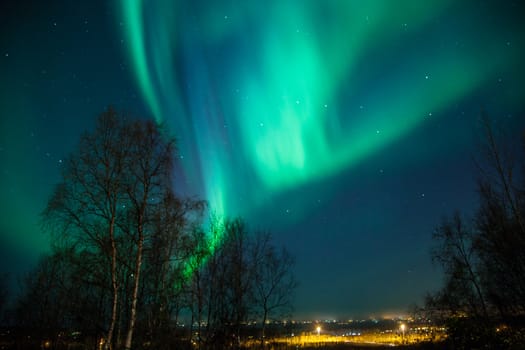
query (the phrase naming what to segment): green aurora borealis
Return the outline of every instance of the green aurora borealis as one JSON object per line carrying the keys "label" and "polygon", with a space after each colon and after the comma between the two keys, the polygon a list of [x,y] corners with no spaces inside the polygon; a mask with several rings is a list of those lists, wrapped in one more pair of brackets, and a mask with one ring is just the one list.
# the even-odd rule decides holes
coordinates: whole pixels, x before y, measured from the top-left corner
{"label": "green aurora borealis", "polygon": [[82,131],[93,128],[95,117],[109,105],[134,116],[156,119],[178,142],[175,187],[178,193],[206,199],[213,213],[246,218],[250,230],[267,230],[296,257],[296,275],[301,284],[297,292],[295,307],[299,315],[347,316],[405,309],[441,283],[440,271],[433,267],[428,253],[432,245],[432,232],[442,217],[457,209],[470,214],[476,209],[476,169],[471,160],[480,154],[480,111],[485,109],[496,125],[517,140],[525,128],[525,39],[524,4],[512,1],[358,0],[153,0],[29,1],[5,0],[0,2],[0,221],[0,272],[10,272],[13,285],[49,247],[49,237],[41,228],[40,217],[54,185],[60,180],[61,161],[74,150]]}
{"label": "green aurora borealis", "polygon": [[[268,205],[274,194],[315,181],[320,181],[351,167],[410,132],[428,118],[468,95],[515,62],[515,48],[498,39],[499,33],[489,34],[482,46],[459,47],[461,41],[478,41],[476,32],[448,43],[418,40],[421,31],[431,31],[434,23],[451,5],[451,1],[367,1],[314,1],[216,2],[124,1],[121,5],[125,31],[136,78],[144,98],[158,122],[169,124],[176,131],[183,160],[184,171],[192,178],[202,178],[193,191],[202,189],[212,208],[220,214],[232,215],[245,214],[260,205]],[[486,55],[496,50],[504,54]]]}

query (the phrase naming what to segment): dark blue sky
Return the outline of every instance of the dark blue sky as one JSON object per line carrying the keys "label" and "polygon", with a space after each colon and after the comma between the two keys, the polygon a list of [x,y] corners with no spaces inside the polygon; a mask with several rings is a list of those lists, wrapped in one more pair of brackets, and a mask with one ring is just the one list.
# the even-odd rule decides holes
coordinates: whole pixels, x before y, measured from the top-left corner
{"label": "dark blue sky", "polygon": [[296,314],[308,316],[351,317],[360,314],[404,311],[441,283],[439,270],[432,266],[429,255],[432,231],[442,218],[457,209],[470,214],[476,209],[476,170],[471,159],[477,156],[482,139],[479,111],[486,110],[498,129],[506,130],[511,143],[517,144],[525,127],[523,86],[525,53],[523,18],[520,2],[476,1],[399,1],[341,2],[291,1],[246,2],[212,1],[153,1],[141,5],[141,1],[7,1],[0,4],[0,261],[2,271],[9,272],[13,280],[32,267],[39,255],[48,250],[49,238],[40,228],[39,215],[59,177],[61,160],[73,151],[82,131],[92,128],[96,117],[110,104],[133,115],[149,117],[167,125],[179,141],[177,191],[208,199],[213,210],[228,215],[243,215],[252,229],[267,229],[296,256],[296,275],[301,283],[296,296]]}

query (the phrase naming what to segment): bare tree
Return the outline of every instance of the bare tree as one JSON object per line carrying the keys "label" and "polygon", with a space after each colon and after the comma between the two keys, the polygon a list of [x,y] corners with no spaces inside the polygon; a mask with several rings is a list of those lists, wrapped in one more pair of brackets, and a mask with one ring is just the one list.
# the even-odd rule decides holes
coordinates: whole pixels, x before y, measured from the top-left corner
{"label": "bare tree", "polygon": [[[210,301],[209,294],[213,289],[211,285],[207,285],[206,281],[213,281],[213,278],[205,273],[215,270],[210,268],[213,264],[213,260],[205,233],[202,229],[195,228],[187,241],[188,245],[187,251],[191,254],[186,260],[186,268],[190,273],[190,277],[186,284],[187,292],[189,296],[189,306],[191,314],[190,329],[191,339],[194,340],[193,326],[196,322],[197,326],[195,341],[199,350],[203,344],[204,340],[202,329],[206,314],[206,324],[209,324],[210,312],[206,312],[206,301]],[[212,311],[209,306],[207,311]],[[212,260],[211,264],[209,259]]]}
{"label": "bare tree", "polygon": [[157,348],[167,348],[170,341],[170,326],[172,322],[177,322],[179,312],[186,304],[186,285],[188,265],[191,257],[192,264],[198,263],[196,258],[199,254],[197,245],[205,243],[204,236],[197,237],[194,233],[200,231],[199,227],[205,205],[204,201],[189,199],[180,199],[171,193],[167,193],[161,202],[155,216],[153,224],[156,232],[149,241],[145,249],[145,260],[143,300],[143,305],[147,326],[147,330],[151,344]]}
{"label": "bare tree", "polygon": [[271,234],[259,234],[255,236],[252,252],[253,270],[252,285],[252,294],[254,305],[255,313],[261,317],[261,347],[265,347],[265,334],[267,322],[271,317],[278,315],[285,315],[292,310],[293,293],[298,284],[293,274],[294,259],[284,247],[280,251],[271,243]]}
{"label": "bare tree", "polygon": [[151,122],[137,122],[130,124],[127,137],[133,141],[129,150],[129,156],[125,160],[126,175],[125,188],[129,202],[128,216],[132,225],[127,226],[131,228],[127,234],[135,244],[135,260],[131,275],[133,280],[129,324],[124,347],[130,350],[136,318],[138,296],[142,270],[143,252],[146,240],[154,234],[155,230],[152,224],[153,217],[160,207],[161,200],[165,193],[170,191],[171,187],[173,160],[173,141],[166,142],[157,127]]}
{"label": "bare tree", "polygon": [[442,224],[434,233],[433,239],[440,243],[432,252],[432,258],[444,268],[446,279],[446,287],[440,296],[441,301],[448,304],[447,308],[459,314],[463,313],[471,316],[480,317],[488,317],[485,297],[482,290],[479,273],[476,268],[478,264],[476,252],[473,243],[473,229],[466,226],[457,212],[450,221],[445,220]]}
{"label": "bare tree", "polygon": [[477,229],[477,233],[475,242],[478,254],[482,263],[482,279],[486,292],[492,303],[503,317],[507,318],[517,314],[525,314],[525,230],[523,217],[525,213],[525,180],[524,176],[525,166],[524,155],[515,151],[512,157],[512,151],[497,143],[497,138],[486,116],[483,120],[487,142],[485,147],[486,165],[480,168],[481,172],[478,188],[480,196],[480,207],[475,219]]}
{"label": "bare tree", "polygon": [[[279,250],[273,245],[270,234],[250,235],[244,220],[238,219],[212,220],[210,236],[214,247],[205,247],[201,262],[202,266],[193,273],[193,318],[198,324],[198,345],[213,349],[239,348],[244,338],[246,322],[256,316],[262,320],[263,343],[266,321],[273,317],[291,312],[292,306],[293,292],[297,284],[292,271],[294,261],[292,257],[285,249]],[[207,324],[205,329],[201,329],[201,323]]]}
{"label": "bare tree", "polygon": [[[512,149],[517,143],[502,146],[501,137],[497,137],[487,118],[483,117],[486,142],[483,157],[478,161],[479,177],[478,189],[480,201],[478,210],[471,225],[465,225],[465,221],[457,214],[450,221],[446,221],[436,231],[434,237],[438,246],[433,252],[433,259],[445,269],[445,284],[439,292],[427,299],[428,308],[441,311],[452,324],[449,328],[451,335],[450,339],[457,339],[458,343],[468,347],[490,344],[497,349],[502,343],[501,334],[494,334],[494,322],[505,323],[509,326],[516,324],[523,328],[521,319],[525,313],[525,234],[523,217],[525,213],[525,169],[524,154]],[[523,336],[518,336],[516,344],[524,341]],[[458,318],[458,313],[464,317]],[[519,331],[513,335],[520,335]]]}
{"label": "bare tree", "polygon": [[116,326],[121,325],[125,318],[128,322],[124,345],[126,349],[130,349],[137,316],[137,309],[145,248],[158,231],[155,225],[155,218],[164,198],[171,192],[174,140],[164,138],[156,124],[149,121],[128,121],[110,108],[98,118],[95,130],[82,136],[78,149],[66,161],[62,175],[62,182],[56,188],[44,213],[44,220],[65,244],[78,247],[89,257],[102,256],[106,263],[101,270],[108,272],[112,297],[111,310],[104,348],[109,349],[114,343]]}
{"label": "bare tree", "polygon": [[113,340],[113,335],[117,319],[117,314],[120,283],[118,279],[117,262],[118,258],[117,245],[117,222],[123,214],[126,201],[123,183],[126,159],[132,140],[126,136],[128,132],[123,120],[110,108],[99,117],[94,132],[84,134],[75,153],[66,160],[62,175],[63,181],[56,187],[44,213],[44,220],[64,239],[74,245],[79,244],[87,251],[106,256],[109,261],[109,273],[111,282],[112,300],[111,314],[104,348],[109,349]]}
{"label": "bare tree", "polygon": [[221,266],[226,267],[224,275],[225,279],[223,283],[228,286],[225,295],[228,308],[225,309],[229,315],[230,320],[227,335],[231,339],[236,347],[240,344],[241,334],[241,325],[247,318],[249,306],[249,298],[251,263],[249,255],[249,248],[251,243],[249,239],[246,224],[240,218],[225,222],[225,240],[222,247],[223,257],[226,263]]}

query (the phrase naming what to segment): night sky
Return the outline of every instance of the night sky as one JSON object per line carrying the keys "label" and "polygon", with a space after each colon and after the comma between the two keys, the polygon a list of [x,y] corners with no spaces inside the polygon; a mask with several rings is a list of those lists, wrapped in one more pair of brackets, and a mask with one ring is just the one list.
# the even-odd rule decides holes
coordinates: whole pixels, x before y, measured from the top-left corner
{"label": "night sky", "polygon": [[404,311],[442,283],[439,269],[432,265],[429,255],[433,228],[457,209],[470,214],[476,209],[476,173],[472,158],[477,156],[482,138],[480,111],[485,109],[497,127],[511,132],[516,143],[525,127],[525,28],[524,9],[520,1],[387,1],[320,0],[208,1],[129,0],[115,1],[41,1],[3,0],[0,5],[0,271],[9,272],[13,281],[32,267],[41,253],[49,250],[49,236],[40,229],[40,215],[55,184],[60,181],[61,160],[73,151],[81,133],[93,127],[96,117],[109,105],[135,116],[151,118],[165,125],[178,141],[176,190],[181,194],[206,198],[214,213],[244,217],[252,230],[268,230],[296,256],[296,275],[301,284],[296,293],[296,316],[343,317]]}

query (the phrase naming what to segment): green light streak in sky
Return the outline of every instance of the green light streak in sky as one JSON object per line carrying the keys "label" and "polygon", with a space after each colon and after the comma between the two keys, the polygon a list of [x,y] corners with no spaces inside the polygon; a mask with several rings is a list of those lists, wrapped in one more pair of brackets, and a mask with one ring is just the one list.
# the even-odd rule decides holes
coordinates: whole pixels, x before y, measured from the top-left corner
{"label": "green light streak in sky", "polygon": [[433,22],[455,3],[450,1],[280,1],[226,3],[221,1],[195,2],[192,6],[184,2],[121,0],[124,28],[137,80],[145,99],[158,122],[168,121],[178,137],[184,168],[195,189],[202,191],[217,214],[245,214],[272,203],[272,198],[288,190],[341,173],[413,131],[431,114],[436,114],[473,92],[508,63],[508,55],[489,56],[485,53],[493,47],[477,46],[467,49],[440,49],[438,41],[430,45],[424,41],[431,38]]}
{"label": "green light streak in sky", "polygon": [[[353,123],[348,129],[337,130],[340,136],[334,138],[330,131],[331,121],[339,118],[328,96],[306,92],[300,87],[273,90],[268,86],[250,88],[250,96],[259,96],[257,101],[244,104],[239,114],[246,117],[241,119],[249,122],[242,123],[245,149],[250,151],[247,159],[258,159],[254,164],[260,179],[271,189],[277,190],[334,174],[352,165],[406,134],[419,125],[431,112],[435,113],[471,92],[493,73],[503,63],[496,61],[476,65],[473,57],[456,57],[452,55],[445,55],[440,58],[440,64],[436,65],[432,62],[416,62],[412,68],[416,73],[399,76],[374,88],[369,94],[374,104],[368,105],[362,111],[346,112],[350,118],[354,114],[359,114],[360,124]],[[281,77],[294,76],[297,72],[287,72],[284,68],[280,73]],[[318,86],[319,76],[308,79],[313,82],[308,86]],[[425,66],[433,66],[432,73],[425,73]],[[298,56],[306,55],[305,51],[297,50],[301,52]],[[309,71],[300,68],[301,72]],[[272,86],[278,85],[271,81]]]}
{"label": "green light streak in sky", "polygon": [[125,2],[127,3],[122,7],[125,12],[124,16],[129,22],[129,26],[128,39],[132,41],[130,46],[132,53],[135,72],[145,99],[150,107],[154,116],[157,118],[157,122],[160,122],[161,113],[152,80],[148,70],[148,64],[145,46],[143,22],[142,15],[141,17],[143,4],[142,0],[133,0]]}

